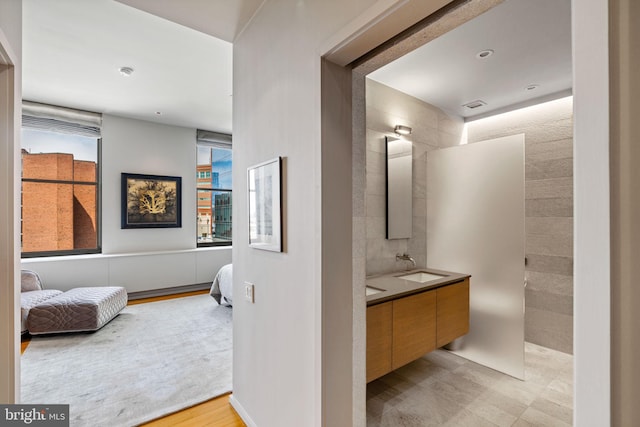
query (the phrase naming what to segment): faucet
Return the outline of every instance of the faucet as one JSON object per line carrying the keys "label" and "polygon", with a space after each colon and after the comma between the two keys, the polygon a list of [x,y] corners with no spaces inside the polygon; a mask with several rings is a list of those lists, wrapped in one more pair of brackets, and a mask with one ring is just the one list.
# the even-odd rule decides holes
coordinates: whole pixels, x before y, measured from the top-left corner
{"label": "faucet", "polygon": [[[396,261],[400,260],[407,261],[411,262],[411,263],[414,268],[416,267],[416,263],[414,259],[407,253],[402,254],[397,253],[396,256]],[[409,269],[408,267],[407,270]]]}

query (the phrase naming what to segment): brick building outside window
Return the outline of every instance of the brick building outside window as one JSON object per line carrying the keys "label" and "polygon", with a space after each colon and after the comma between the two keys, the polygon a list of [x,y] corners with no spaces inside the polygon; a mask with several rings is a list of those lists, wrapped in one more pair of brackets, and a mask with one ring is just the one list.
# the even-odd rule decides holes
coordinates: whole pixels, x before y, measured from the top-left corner
{"label": "brick building outside window", "polygon": [[63,255],[79,253],[95,253],[100,251],[99,236],[99,197],[98,138],[66,134],[23,128],[22,135],[22,184],[21,207],[21,241],[23,257],[51,255]]}

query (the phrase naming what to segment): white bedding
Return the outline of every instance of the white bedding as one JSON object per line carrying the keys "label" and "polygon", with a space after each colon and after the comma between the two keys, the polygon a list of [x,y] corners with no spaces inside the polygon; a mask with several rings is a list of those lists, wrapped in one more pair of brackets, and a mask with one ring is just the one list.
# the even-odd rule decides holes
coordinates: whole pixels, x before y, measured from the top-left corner
{"label": "white bedding", "polygon": [[210,292],[210,294],[218,303],[231,306],[232,304],[232,264],[227,264],[220,268],[213,280]]}

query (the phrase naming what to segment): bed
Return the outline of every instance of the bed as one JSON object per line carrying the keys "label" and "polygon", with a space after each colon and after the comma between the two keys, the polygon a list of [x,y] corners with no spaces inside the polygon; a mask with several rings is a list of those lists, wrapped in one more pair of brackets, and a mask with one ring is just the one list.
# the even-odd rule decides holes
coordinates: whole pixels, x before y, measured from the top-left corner
{"label": "bed", "polygon": [[220,268],[213,280],[210,292],[210,295],[219,303],[217,304],[232,306],[232,264],[227,264]]}

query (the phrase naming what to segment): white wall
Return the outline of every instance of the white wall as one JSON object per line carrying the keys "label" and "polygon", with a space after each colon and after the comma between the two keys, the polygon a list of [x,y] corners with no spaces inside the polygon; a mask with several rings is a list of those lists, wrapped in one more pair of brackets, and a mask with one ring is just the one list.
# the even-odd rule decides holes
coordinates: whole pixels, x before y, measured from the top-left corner
{"label": "white wall", "polygon": [[19,207],[15,200],[19,200],[20,188],[19,178],[20,158],[20,145],[21,55],[21,37],[22,9],[20,0],[6,0],[0,2],[0,201],[0,403],[17,403],[20,399],[20,385],[19,302],[19,261],[17,255],[19,248]]}
{"label": "white wall", "polygon": [[[79,286],[125,286],[129,292],[141,291],[208,282],[222,265],[231,262],[231,248],[225,247],[196,249],[196,130],[107,115],[103,115],[101,172],[102,210],[102,254],[90,255],[22,259],[22,267],[38,272],[48,288],[66,290]],[[182,227],[161,229],[121,229],[121,172],[182,177]]]}
{"label": "white wall", "polygon": [[[102,139],[102,250],[104,254],[185,249],[196,248],[196,197],[195,193],[196,181],[195,167],[196,159],[196,130],[113,116],[103,115]],[[120,201],[121,195],[121,176],[122,172],[157,175],[182,176],[182,227],[162,229],[121,229]]]}
{"label": "white wall", "polygon": [[[270,426],[318,426],[323,424],[323,415],[331,412],[351,421],[351,401],[345,401],[340,408],[330,405],[323,408],[323,396],[333,391],[322,386],[322,286],[341,286],[351,290],[352,280],[350,275],[341,281],[323,282],[322,261],[321,175],[331,170],[328,164],[326,172],[321,164],[321,113],[320,109],[321,77],[320,44],[375,1],[344,2],[337,0],[307,2],[284,0],[266,2],[234,44],[234,194],[246,194],[246,167],[279,155],[287,159],[285,227],[287,231],[286,253],[274,253],[257,250],[240,243],[233,247],[235,300],[239,302],[234,305],[234,342],[233,403],[249,425]],[[245,198],[236,196],[233,211],[236,242],[247,242],[247,208]],[[255,283],[255,304],[244,302],[241,293],[244,280]],[[351,336],[351,324],[346,321],[344,330],[334,328],[330,332],[339,341],[346,335]],[[353,310],[337,301],[329,310]],[[346,236],[350,248],[351,234]]]}
{"label": "white wall", "polygon": [[576,285],[574,289],[574,424],[578,426],[605,426],[611,423],[611,321],[610,218],[609,154],[609,7],[607,2],[596,0],[573,0],[572,5],[574,123],[574,279]]}

